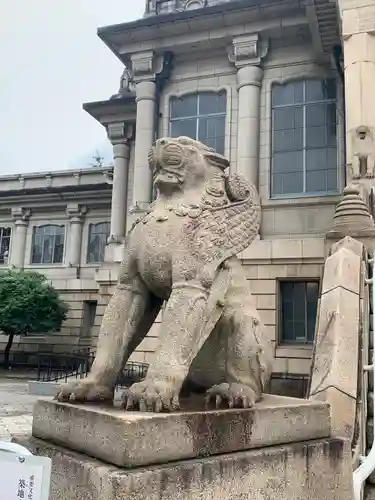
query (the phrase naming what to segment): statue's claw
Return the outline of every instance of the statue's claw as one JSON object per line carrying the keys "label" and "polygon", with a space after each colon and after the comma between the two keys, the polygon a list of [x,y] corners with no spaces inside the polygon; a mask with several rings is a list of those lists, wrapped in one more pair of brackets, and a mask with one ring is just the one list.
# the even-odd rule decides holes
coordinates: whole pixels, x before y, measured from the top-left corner
{"label": "statue's claw", "polygon": [[153,412],[157,413],[166,412],[177,411],[180,409],[179,398],[180,389],[175,389],[171,383],[167,381],[159,381],[155,382],[146,380],[135,384],[123,393],[123,407],[128,411]]}
{"label": "statue's claw", "polygon": [[207,407],[214,400],[217,408],[221,408],[223,404],[226,404],[228,408],[251,408],[257,401],[259,399],[253,389],[245,385],[234,383],[231,384],[225,383],[213,386],[213,387],[207,391],[206,400]]}
{"label": "statue's claw", "polygon": [[54,399],[60,402],[78,403],[83,402],[94,402],[96,403],[113,401],[114,394],[111,388],[98,384],[93,380],[88,378],[86,379],[77,381],[61,386],[57,394]]}

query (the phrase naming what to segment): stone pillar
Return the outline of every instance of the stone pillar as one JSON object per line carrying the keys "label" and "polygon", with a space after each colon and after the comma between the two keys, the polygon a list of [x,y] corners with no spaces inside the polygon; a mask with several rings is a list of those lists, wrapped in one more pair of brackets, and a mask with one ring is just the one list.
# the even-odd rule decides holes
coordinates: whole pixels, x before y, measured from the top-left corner
{"label": "stone pillar", "polygon": [[136,97],[137,109],[135,141],[133,195],[131,213],[144,212],[151,201],[152,191],[152,173],[149,167],[148,158],[149,151],[155,139],[155,132],[154,128],[155,120],[156,89],[154,67],[154,53],[151,51],[146,53],[135,54],[131,57],[132,63],[132,69],[136,86]]}
{"label": "stone pillar", "polygon": [[261,67],[261,61],[266,56],[268,48],[268,42],[261,42],[258,34],[252,34],[250,35],[244,35],[234,38],[232,50],[229,55],[230,61],[234,63],[237,69],[238,111],[237,152],[237,172],[241,174],[250,181],[258,188],[259,166],[260,122],[260,109],[261,91],[263,76],[263,70]]}
{"label": "stone pillar", "polygon": [[373,95],[375,87],[375,6],[374,2],[365,1],[353,2],[353,0],[338,0],[342,23],[342,32],[344,59],[345,86],[346,126],[346,144],[347,182],[350,183],[353,179],[370,187],[375,186],[375,107],[373,103]]}
{"label": "stone pillar", "polygon": [[12,235],[11,249],[10,264],[18,268],[23,268],[24,266],[27,231],[29,223],[29,219],[31,211],[22,207],[12,208],[12,216],[14,220],[15,229],[14,231],[14,235]]}
{"label": "stone pillar", "polygon": [[129,167],[130,149],[134,129],[132,125],[127,126],[123,123],[113,123],[108,125],[107,129],[109,138],[113,146],[114,170],[112,188],[111,217],[111,223],[109,243],[119,244],[123,244],[126,235],[128,180]]}
{"label": "stone pillar", "polygon": [[81,263],[82,235],[82,228],[84,220],[84,217],[87,211],[87,207],[76,204],[69,204],[66,209],[67,216],[69,217],[70,223],[70,227],[68,245],[67,249],[68,251],[68,257],[67,261],[69,265],[75,267],[79,267]]}

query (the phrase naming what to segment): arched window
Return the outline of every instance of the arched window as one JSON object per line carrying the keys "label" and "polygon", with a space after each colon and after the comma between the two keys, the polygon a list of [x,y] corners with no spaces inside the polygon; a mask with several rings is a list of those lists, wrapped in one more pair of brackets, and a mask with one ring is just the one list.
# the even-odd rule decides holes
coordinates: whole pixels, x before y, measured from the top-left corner
{"label": "arched window", "polygon": [[308,80],[291,82],[281,85],[275,85],[272,90],[272,172],[271,193],[273,197],[293,195],[318,195],[337,192],[339,187],[338,176],[337,143],[336,80],[322,80],[312,79]]}
{"label": "arched window", "polygon": [[100,222],[102,223],[90,224],[89,229],[88,247],[87,256],[87,263],[100,263],[104,262],[105,249],[110,232],[110,222]]}
{"label": "arched window", "polygon": [[227,99],[225,90],[218,92],[202,92],[183,96],[179,98],[173,97],[170,103],[170,133],[171,137],[187,136],[193,139],[198,140],[208,146],[214,148],[219,154],[224,154],[225,146],[225,136],[227,105]]}
{"label": "arched window", "polygon": [[60,264],[63,262],[65,233],[65,226],[53,225],[43,225],[45,226],[34,227],[32,249],[32,264]]}

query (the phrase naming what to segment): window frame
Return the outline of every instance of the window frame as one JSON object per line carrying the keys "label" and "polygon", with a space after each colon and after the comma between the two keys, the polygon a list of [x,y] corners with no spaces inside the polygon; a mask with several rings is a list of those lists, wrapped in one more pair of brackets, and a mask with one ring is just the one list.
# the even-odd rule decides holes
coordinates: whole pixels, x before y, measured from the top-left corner
{"label": "window frame", "polygon": [[[110,221],[106,221],[90,222],[88,225],[87,235],[86,256],[85,262],[89,265],[102,264],[103,264],[105,257],[105,252],[103,255],[103,260],[101,261],[90,261],[89,258],[90,243],[90,239],[92,232],[91,232],[93,227],[99,226],[105,224],[109,225],[108,226],[108,235],[106,239],[106,242],[104,246],[104,253],[105,251],[105,246],[107,245],[109,236],[110,236]],[[101,234],[106,234],[104,233],[98,233]]]}
{"label": "window frame", "polygon": [[[185,92],[178,95],[174,94],[169,96],[168,128],[168,135],[172,138],[172,123],[190,120],[196,120],[195,129],[195,135],[194,140],[199,140],[199,126],[200,120],[211,118],[222,118],[224,125],[223,147],[222,151],[216,151],[220,154],[227,156],[227,151],[228,147],[227,142],[228,120],[228,107],[230,100],[230,95],[226,87],[222,87],[214,89],[212,88],[194,90]],[[225,94],[225,111],[214,113],[200,114],[200,98],[204,95],[214,95]],[[194,115],[188,115],[172,118],[172,106],[173,100],[179,100],[190,96],[196,96],[197,102],[197,113]],[[215,142],[218,139],[214,138]]]}
{"label": "window frame", "polygon": [[[13,233],[13,229],[11,225],[1,225],[0,228],[0,252],[2,247],[3,239],[9,239],[8,248],[8,258],[7,262],[4,262],[3,255],[0,253],[0,266],[5,266],[9,265],[10,261],[10,257],[11,245]],[[4,236],[4,230],[10,230],[10,232],[9,236]]]}
{"label": "window frame", "polygon": [[[33,266],[48,266],[63,265],[65,260],[66,242],[67,231],[66,230],[66,224],[55,224],[47,223],[49,224],[34,225],[32,229],[31,247],[30,264]],[[35,237],[38,229],[47,228],[47,227],[54,228],[58,228],[63,229],[63,248],[61,262],[54,262],[55,250],[56,245],[55,242],[56,234],[52,235],[54,237],[54,241],[52,257],[52,262],[43,262],[43,250],[40,257],[42,257],[41,262],[34,262],[33,258],[34,254]]]}
{"label": "window frame", "polygon": [[[288,349],[301,348],[312,348],[314,344],[315,338],[310,341],[307,338],[307,309],[306,290],[304,300],[305,312],[305,341],[300,341],[296,340],[290,341],[285,341],[283,329],[283,302],[282,285],[286,283],[301,283],[305,284],[312,283],[316,283],[318,286],[318,290],[316,306],[316,317],[319,311],[319,302],[321,294],[321,290],[322,280],[317,277],[308,278],[304,277],[302,278],[288,278],[278,279],[277,288],[277,334],[276,338],[277,342],[276,348]],[[316,330],[316,322],[315,324],[315,332]]]}
{"label": "window frame", "polygon": [[[96,319],[98,306],[98,300],[84,300],[82,306],[82,319],[81,332],[80,337],[85,339],[92,338],[92,331],[95,326]],[[90,320],[91,316],[90,314],[91,310],[90,311],[91,306],[94,306],[95,313],[92,324],[89,320]]]}
{"label": "window frame", "polygon": [[[329,75],[305,74],[298,77],[294,77],[283,79],[275,79],[270,83],[269,100],[269,121],[270,125],[269,148],[270,161],[269,170],[269,198],[271,202],[279,200],[302,198],[317,198],[329,196],[337,196],[340,194],[342,181],[341,177],[340,144],[340,130],[341,126],[340,119],[340,107],[341,89],[336,77]],[[336,166],[337,186],[337,190],[317,191],[306,191],[306,162],[307,152],[316,149],[324,149],[315,147],[306,147],[306,108],[312,105],[323,104],[327,105],[331,103],[335,103],[336,123],[336,142],[335,146],[325,146],[324,150],[334,149],[336,153]],[[274,110],[284,108],[296,109],[298,107],[302,107],[303,125],[302,129],[303,141],[302,149],[295,149],[290,151],[301,151],[303,155],[303,189],[305,190],[298,193],[276,194],[273,193],[273,182],[274,144]],[[276,105],[273,104],[273,92],[275,87],[288,86],[286,85],[303,82],[303,98],[301,102],[292,104]],[[306,82],[315,81],[330,81],[335,82],[336,94],[334,99],[312,100],[307,101],[305,97],[306,86]]]}

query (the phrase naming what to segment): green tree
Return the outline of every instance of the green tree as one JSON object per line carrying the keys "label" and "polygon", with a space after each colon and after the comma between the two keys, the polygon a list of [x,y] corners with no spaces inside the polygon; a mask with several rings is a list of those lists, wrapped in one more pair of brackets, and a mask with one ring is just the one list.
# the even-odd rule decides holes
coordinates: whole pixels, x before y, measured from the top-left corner
{"label": "green tree", "polygon": [[58,293],[48,281],[46,277],[37,273],[12,270],[0,273],[0,330],[9,338],[4,353],[4,363],[7,367],[9,363],[9,355],[15,335],[26,335],[32,333],[45,333],[59,330],[67,315],[68,307],[60,298]]}

